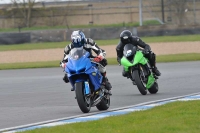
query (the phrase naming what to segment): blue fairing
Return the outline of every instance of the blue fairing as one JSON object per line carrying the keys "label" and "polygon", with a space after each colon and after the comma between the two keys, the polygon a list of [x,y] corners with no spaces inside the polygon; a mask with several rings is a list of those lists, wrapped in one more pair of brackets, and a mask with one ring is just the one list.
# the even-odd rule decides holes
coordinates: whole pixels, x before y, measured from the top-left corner
{"label": "blue fairing", "polygon": [[65,68],[65,71],[67,74],[70,82],[73,87],[76,82],[85,81],[88,79],[83,78],[83,74],[88,75],[89,79],[93,85],[94,86],[94,90],[96,90],[100,88],[100,85],[102,81],[102,76],[98,69],[97,70],[96,64],[91,62],[89,57],[90,55],[90,53],[81,48],[75,48],[71,50],[71,54],[69,54],[68,60],[67,64]]}
{"label": "blue fairing", "polygon": [[[83,56],[77,60],[74,60],[71,58],[68,59],[68,62],[66,66],[67,66],[65,69],[65,70],[68,74],[68,77],[70,77],[75,74],[80,74],[78,73],[84,72],[92,66],[89,58],[87,57],[89,56]],[[88,52],[87,55],[89,54]]]}

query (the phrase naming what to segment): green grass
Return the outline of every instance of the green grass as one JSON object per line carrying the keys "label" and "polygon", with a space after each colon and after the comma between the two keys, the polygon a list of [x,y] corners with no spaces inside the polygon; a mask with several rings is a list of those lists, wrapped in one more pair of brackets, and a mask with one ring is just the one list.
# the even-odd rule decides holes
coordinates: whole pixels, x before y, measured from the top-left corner
{"label": "green grass", "polygon": [[25,133],[95,133],[93,132],[100,133],[199,133],[200,129],[199,120],[200,122],[200,103],[199,99],[194,101],[180,102],[174,102],[166,104],[162,106],[158,106],[144,111],[138,111],[130,113],[125,115],[115,116],[109,117],[94,121],[69,124],[54,127],[44,128],[22,132]]}
{"label": "green grass", "polygon": [[21,69],[36,68],[44,68],[55,67],[59,67],[59,62],[61,61],[47,61],[43,62],[31,62],[15,63],[6,63],[0,64],[0,70],[13,69]]}
{"label": "green grass", "polygon": [[59,48],[63,48],[64,51],[64,47],[68,44],[70,43],[68,42],[47,42],[49,43],[45,42],[47,43],[32,43],[22,44],[6,45],[0,45],[0,51],[6,51],[21,50],[31,50],[42,49],[46,49]]}
{"label": "green grass", "polygon": [[[0,51],[20,50],[25,50],[42,49],[46,49],[59,48],[63,48],[71,42],[68,41],[66,42],[52,42],[34,43],[23,44],[7,45],[0,45]],[[157,42],[179,42],[196,41],[200,41],[200,34],[198,35],[191,35],[173,36],[167,36],[149,37],[142,37],[141,39],[148,44],[154,43]],[[111,40],[95,40],[96,42],[99,46],[112,45],[117,45],[119,41],[119,39],[115,39]]]}
{"label": "green grass", "polygon": [[[16,63],[12,63],[12,66],[11,63],[8,63],[0,64],[0,70],[11,69],[18,69],[35,68],[44,68],[55,67],[59,67],[59,64],[60,60],[56,61],[40,62],[32,62]],[[189,61],[196,61],[200,60],[200,53],[191,53],[189,54],[181,54],[167,55],[163,55],[157,56],[157,60],[158,64],[160,62],[172,62]],[[118,64],[116,60],[116,58],[109,58],[107,59],[108,61],[108,65],[116,65]]]}
{"label": "green grass", "polygon": [[148,43],[161,42],[181,42],[196,41],[200,41],[200,34],[196,34],[198,35],[187,35],[171,36],[165,36],[149,37],[142,37],[141,39],[148,44]]}
{"label": "green grass", "polygon": [[[33,27],[29,27],[31,28],[24,27],[20,28],[20,31],[29,31],[44,30],[53,30],[58,29],[56,30],[63,29],[67,29],[67,28],[71,29],[76,28],[74,29],[81,28],[81,29],[88,28],[100,28],[104,27],[102,28],[115,27],[137,27],[139,26],[139,22],[135,22],[133,23],[124,23],[112,24],[98,25],[96,24],[82,25],[68,26],[70,27],[64,26],[49,26]],[[160,23],[156,20],[146,20],[148,21],[144,21],[143,24],[144,26],[151,25],[160,25]],[[19,29],[17,28],[9,28],[5,29],[0,29],[0,32],[19,32]]]}
{"label": "green grass", "polygon": [[[0,45],[0,51],[4,51],[19,50],[29,50],[44,49],[62,48],[65,49],[63,48],[71,42],[67,41],[65,42],[51,42],[35,43],[20,44],[8,45]],[[99,46],[108,45],[117,45],[118,41],[117,39],[113,40],[96,40],[96,42],[97,42]]]}
{"label": "green grass", "polygon": [[165,55],[161,55],[157,56],[157,62],[174,62],[189,61],[199,61],[200,59],[200,53],[190,53],[188,54],[179,54]]}

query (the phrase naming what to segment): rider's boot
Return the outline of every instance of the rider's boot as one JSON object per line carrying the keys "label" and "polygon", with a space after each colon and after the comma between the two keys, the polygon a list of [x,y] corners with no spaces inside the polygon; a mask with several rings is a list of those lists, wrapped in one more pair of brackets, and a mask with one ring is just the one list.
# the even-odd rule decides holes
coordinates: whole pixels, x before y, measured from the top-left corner
{"label": "rider's boot", "polygon": [[128,71],[127,73],[123,67],[122,75],[123,77],[127,77],[128,79]]}
{"label": "rider's boot", "polygon": [[67,82],[68,84],[69,80],[67,76],[67,74],[65,74],[63,78],[63,80],[66,84]]}
{"label": "rider's boot", "polygon": [[[63,80],[65,83],[69,83],[69,80],[66,73],[63,78]],[[73,87],[72,86],[71,91],[74,91],[76,89]]]}
{"label": "rider's boot", "polygon": [[73,87],[72,86],[71,91],[74,91],[76,89]]}
{"label": "rider's boot", "polygon": [[122,75],[124,77],[128,77],[128,72],[126,72],[123,68]]}
{"label": "rider's boot", "polygon": [[108,82],[108,78],[106,76],[106,72],[101,74],[104,76],[103,77],[103,82],[102,83],[108,91],[108,94],[111,95],[112,95],[111,90],[112,87],[109,81]]}
{"label": "rider's boot", "polygon": [[160,76],[161,74],[159,70],[158,70],[156,66],[156,62],[154,62],[150,65],[152,66],[152,71],[156,76]]}
{"label": "rider's boot", "polygon": [[[157,69],[156,64],[156,55],[153,53],[151,53],[149,58],[150,64],[152,68],[152,72],[157,76],[160,76],[161,74],[159,70]],[[150,57],[151,57],[151,58],[150,59]]]}
{"label": "rider's boot", "polygon": [[159,70],[158,70],[156,66],[152,67],[152,69],[153,73],[157,76],[160,76],[161,74]]}

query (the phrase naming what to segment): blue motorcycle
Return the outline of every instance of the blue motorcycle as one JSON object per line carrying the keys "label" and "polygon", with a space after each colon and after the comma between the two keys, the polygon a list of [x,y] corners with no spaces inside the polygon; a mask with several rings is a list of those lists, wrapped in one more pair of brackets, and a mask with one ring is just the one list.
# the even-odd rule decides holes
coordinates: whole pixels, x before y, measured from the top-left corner
{"label": "blue motorcycle", "polygon": [[79,107],[83,113],[88,113],[92,107],[97,106],[95,107],[99,110],[106,110],[109,108],[110,104],[110,96],[105,88],[105,86],[101,85],[103,77],[98,69],[98,65],[102,65],[100,64],[92,61],[92,58],[88,58],[90,57],[90,53],[86,51],[83,47],[79,47],[81,48],[73,48],[70,52],[68,57],[68,61],[64,70],[67,74],[69,81],[74,89],[75,89],[75,93],[77,101]]}

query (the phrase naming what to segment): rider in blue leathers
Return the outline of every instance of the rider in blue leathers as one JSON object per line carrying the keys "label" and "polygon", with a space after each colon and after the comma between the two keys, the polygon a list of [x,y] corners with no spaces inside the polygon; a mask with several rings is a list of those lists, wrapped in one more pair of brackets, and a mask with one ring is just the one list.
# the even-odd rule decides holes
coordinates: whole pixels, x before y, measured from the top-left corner
{"label": "rider in blue leathers", "polygon": [[[66,63],[68,60],[68,55],[72,48],[73,49],[75,47],[80,47],[84,46],[82,47],[91,54],[90,58],[95,58],[92,60],[99,63],[103,66],[98,65],[100,66],[98,68],[101,73],[103,77],[103,79],[102,86],[103,84],[108,91],[109,89],[109,94],[112,95],[111,93],[111,89],[112,87],[106,76],[106,70],[105,66],[107,65],[107,60],[105,59],[106,53],[103,49],[100,49],[94,41],[90,38],[86,38],[83,32],[79,30],[75,31],[73,31],[71,35],[71,43],[65,47],[64,52],[64,56],[61,62],[60,61],[60,66],[64,68],[65,68],[66,64]],[[66,73],[63,78],[64,82],[66,83],[70,82],[69,81]],[[92,49],[97,55],[98,56],[93,56],[92,53]],[[71,91],[74,91],[74,88],[72,88]]]}

